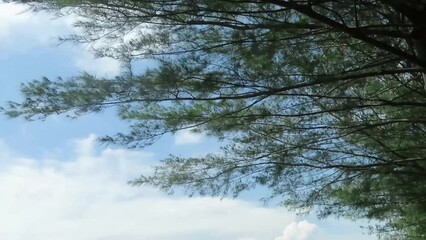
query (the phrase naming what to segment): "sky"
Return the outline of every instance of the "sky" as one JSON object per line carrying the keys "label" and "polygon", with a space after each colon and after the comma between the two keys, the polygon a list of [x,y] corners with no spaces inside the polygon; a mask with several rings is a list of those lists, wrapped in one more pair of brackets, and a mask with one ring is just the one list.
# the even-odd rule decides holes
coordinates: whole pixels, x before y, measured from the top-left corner
{"label": "sky", "polygon": [[[151,166],[169,154],[202,155],[217,149],[219,143],[202,134],[195,134],[186,130],[179,132],[173,136],[166,136],[152,146],[144,149],[130,150],[112,146],[100,146],[96,141],[96,137],[126,130],[126,123],[119,120],[112,109],[99,114],[86,116],[73,120],[58,116],[39,122],[26,122],[21,119],[9,119],[0,115],[0,240],[30,239],[35,240],[166,240],[170,239],[177,240],[316,240],[327,239],[366,240],[375,239],[358,226],[362,223],[333,219],[319,220],[312,216],[298,216],[282,207],[273,205],[266,206],[256,198],[259,192],[253,192],[236,199],[227,198],[170,196],[150,187],[133,187],[126,183],[142,174],[150,174]],[[85,71],[100,76],[113,76],[120,73],[120,64],[111,58],[95,59],[86,46],[66,44],[58,45],[58,37],[73,33],[72,17],[57,18],[47,13],[33,14],[25,11],[24,6],[0,3],[0,57],[1,105],[10,100],[19,100],[19,87],[21,83],[44,76],[51,78],[71,76]]]}

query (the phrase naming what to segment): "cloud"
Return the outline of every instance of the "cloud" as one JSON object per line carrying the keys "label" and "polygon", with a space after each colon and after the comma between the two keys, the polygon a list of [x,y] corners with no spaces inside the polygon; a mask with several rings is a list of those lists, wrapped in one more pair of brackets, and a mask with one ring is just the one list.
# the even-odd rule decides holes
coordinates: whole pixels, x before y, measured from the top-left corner
{"label": "cloud", "polygon": [[275,240],[307,240],[317,227],[316,225],[308,222],[309,221],[304,220],[304,221],[297,222],[293,222],[287,226],[284,230],[282,235],[279,237],[275,238]]}
{"label": "cloud", "polygon": [[85,48],[82,44],[79,49],[74,49],[75,54],[73,56],[73,62],[75,66],[82,71],[86,72],[103,77],[113,77],[117,75],[121,72],[121,66],[119,61],[115,59],[106,57],[96,58],[91,54],[89,50],[83,50],[82,52],[80,48]]}
{"label": "cloud", "polygon": [[73,23],[77,20],[76,16],[70,15],[62,17],[55,16],[46,12],[40,12],[36,13],[29,11],[27,6],[10,3],[0,3],[0,49],[2,53],[1,59],[4,60],[6,55],[24,54],[35,49],[46,48],[58,48],[58,53],[68,58],[70,62],[78,71],[82,71],[97,75],[102,77],[107,76],[112,77],[120,74],[120,64],[117,60],[110,58],[95,58],[87,46],[81,45],[58,45],[60,37],[74,34],[78,30],[73,27]]}
{"label": "cloud", "polygon": [[69,33],[72,28],[72,18],[63,17],[59,18],[50,14],[44,13],[34,13],[28,10],[27,6],[10,3],[0,3],[0,48],[9,51],[25,51],[36,46],[45,45],[55,46],[59,35]]}
{"label": "cloud", "polygon": [[204,135],[200,133],[195,133],[190,130],[192,129],[185,129],[180,131],[175,134],[174,143],[176,145],[181,145],[200,144],[204,139]]}
{"label": "cloud", "polygon": [[[201,239],[212,240],[216,239],[231,240],[239,239],[252,240],[270,240],[285,226],[295,220],[293,215],[281,209],[259,207],[249,202],[231,199],[171,197],[149,187],[132,187],[127,184],[128,180],[137,177],[140,173],[150,173],[150,166],[156,161],[155,156],[149,152],[118,149],[105,149],[101,151],[95,150],[93,142],[96,136],[92,135],[87,138],[73,142],[73,154],[65,159],[48,158],[44,159],[35,159],[19,156],[11,151],[1,157],[9,159],[1,166],[0,175],[0,239],[15,240],[31,238],[33,240],[73,240],[77,239],[90,240],[134,240],[138,239],[155,240],[165,239],[184,240]],[[8,149],[3,144],[0,149]]]}

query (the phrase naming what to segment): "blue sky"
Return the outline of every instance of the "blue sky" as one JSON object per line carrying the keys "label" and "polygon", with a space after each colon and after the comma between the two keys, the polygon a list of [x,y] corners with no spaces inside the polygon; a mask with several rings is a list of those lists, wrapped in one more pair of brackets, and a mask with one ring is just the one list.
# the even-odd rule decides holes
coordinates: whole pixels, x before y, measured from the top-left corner
{"label": "blue sky", "polygon": [[[257,199],[261,191],[245,194],[241,199],[195,198],[188,198],[181,195],[169,196],[149,187],[135,188],[125,183],[141,174],[150,172],[150,166],[169,154],[200,155],[216,149],[219,144],[203,135],[195,135],[187,131],[181,132],[173,136],[166,136],[150,148],[139,150],[128,150],[115,147],[102,147],[96,144],[95,137],[126,130],[126,123],[119,121],[112,110],[96,115],[89,115],[76,120],[54,117],[42,122],[26,122],[20,119],[10,119],[0,116],[0,239],[8,240],[28,239],[37,240],[134,240],[138,239],[151,240],[193,240],[197,239],[214,240],[310,240],[330,239],[363,240],[376,239],[372,236],[363,235],[358,223],[333,219],[320,221],[312,216],[299,217],[283,208],[272,205],[265,206]],[[18,5],[0,4],[0,60],[1,102],[19,99],[19,83],[45,76],[52,78],[59,76],[66,77],[85,71],[102,76],[112,76],[120,73],[119,63],[111,59],[94,59],[86,47],[64,44],[57,47],[57,37],[73,31],[71,17],[58,19],[45,13],[41,14],[22,13],[24,8]]]}

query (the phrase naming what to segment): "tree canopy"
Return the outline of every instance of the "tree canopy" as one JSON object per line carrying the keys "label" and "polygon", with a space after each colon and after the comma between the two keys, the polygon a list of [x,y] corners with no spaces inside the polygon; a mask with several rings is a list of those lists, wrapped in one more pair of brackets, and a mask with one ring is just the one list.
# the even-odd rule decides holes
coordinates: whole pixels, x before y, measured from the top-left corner
{"label": "tree canopy", "polygon": [[[228,194],[236,196],[241,192],[262,185],[270,189],[271,197],[277,197],[293,209],[313,209],[322,217],[331,216],[377,220],[381,223],[376,229],[380,235],[398,239],[424,239],[426,235],[426,83],[426,0],[124,0],[22,0],[14,1],[30,4],[35,11],[53,11],[59,14],[76,14],[78,34],[63,39],[79,43],[91,43],[97,56],[113,57],[123,62],[123,74],[113,78],[100,78],[86,73],[67,79],[40,79],[22,85],[23,101],[9,103],[2,111],[11,117],[23,117],[30,120],[41,119],[57,114],[67,114],[72,117],[116,107],[121,118],[131,123],[129,132],[103,137],[104,142],[139,148],[153,143],[164,134],[186,129],[203,132],[228,142],[221,153],[212,153],[203,157],[183,158],[172,155],[155,168],[155,174],[134,180],[133,184],[151,184],[170,192],[176,187],[184,187],[190,193],[217,195]],[[136,75],[131,69],[138,67],[138,59],[154,59],[159,66]]]}

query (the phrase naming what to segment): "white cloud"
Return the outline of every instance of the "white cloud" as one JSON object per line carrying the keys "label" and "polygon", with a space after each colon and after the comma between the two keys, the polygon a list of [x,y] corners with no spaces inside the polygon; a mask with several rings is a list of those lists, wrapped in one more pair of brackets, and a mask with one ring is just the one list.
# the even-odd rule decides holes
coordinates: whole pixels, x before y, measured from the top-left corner
{"label": "white cloud", "polygon": [[175,134],[174,143],[176,145],[181,145],[200,144],[204,139],[204,135],[201,133],[195,133],[190,130],[192,129],[185,129],[180,131]]}
{"label": "white cloud", "polygon": [[145,187],[139,188],[128,186],[126,182],[142,173],[150,172],[149,167],[155,160],[153,155],[147,152],[118,149],[106,149],[98,153],[92,143],[96,136],[92,135],[85,139],[74,142],[74,155],[69,160],[57,159],[34,159],[16,156],[12,151],[2,157],[9,158],[0,170],[0,239],[14,240],[31,238],[33,240],[73,240],[77,239],[88,240],[128,240],[145,239],[149,240],[178,239],[184,240],[201,239],[211,240],[215,239],[232,240],[238,239],[271,240],[283,227],[295,220],[294,216],[281,209],[264,208],[245,201],[228,199],[171,197],[151,188]]}
{"label": "white cloud", "polygon": [[73,61],[75,66],[82,71],[86,72],[103,77],[113,77],[119,74],[121,70],[120,62],[115,59],[106,57],[100,58],[96,58],[91,54],[89,50],[80,50],[85,47],[81,44],[80,48],[73,51],[75,52],[73,57]]}
{"label": "white cloud", "polygon": [[275,238],[275,240],[307,240],[317,227],[315,224],[309,223],[309,222],[305,220],[306,221],[294,222],[293,222],[287,226],[284,230],[282,235],[279,237]]}
{"label": "white cloud", "polygon": [[72,15],[64,17],[58,17],[45,12],[36,13],[29,11],[27,6],[10,3],[0,3],[0,50],[3,52],[1,57],[4,61],[5,55],[12,55],[18,53],[23,54],[34,49],[42,47],[56,48],[65,56],[69,58],[70,63],[74,65],[79,71],[83,71],[100,76],[114,76],[120,74],[120,65],[117,60],[110,58],[95,58],[88,48],[83,45],[58,45],[58,38],[66,36],[75,33],[76,29],[73,28],[73,24],[78,17]]}
{"label": "white cloud", "polygon": [[73,19],[68,17],[59,18],[50,14],[44,13],[37,13],[37,14],[30,12],[27,6],[10,3],[0,3],[0,38],[1,48],[10,51],[24,51],[37,46],[43,45],[56,46],[58,38],[61,34],[69,33],[71,31]]}

